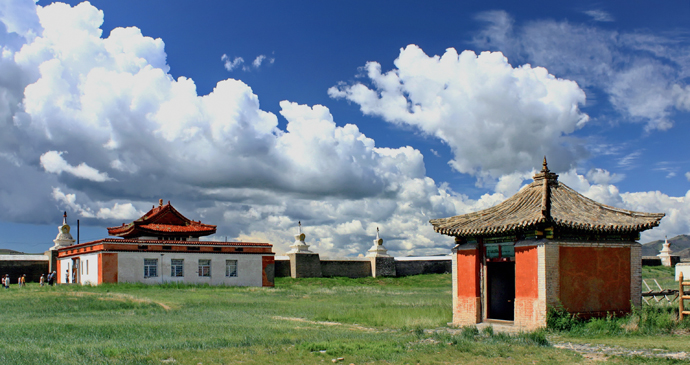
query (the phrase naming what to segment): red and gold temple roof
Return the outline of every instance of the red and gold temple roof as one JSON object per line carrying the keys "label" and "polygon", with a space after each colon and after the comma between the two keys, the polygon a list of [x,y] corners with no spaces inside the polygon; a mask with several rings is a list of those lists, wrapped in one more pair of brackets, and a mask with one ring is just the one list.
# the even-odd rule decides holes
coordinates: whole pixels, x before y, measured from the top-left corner
{"label": "red and gold temple roof", "polygon": [[148,212],[138,219],[128,224],[123,223],[123,226],[111,227],[108,228],[109,235],[127,238],[135,238],[144,236],[157,237],[197,237],[210,235],[216,233],[216,226],[212,225],[204,224],[199,221],[194,221],[190,220],[177,211],[170,203],[163,205],[160,199],[158,207],[154,207]]}

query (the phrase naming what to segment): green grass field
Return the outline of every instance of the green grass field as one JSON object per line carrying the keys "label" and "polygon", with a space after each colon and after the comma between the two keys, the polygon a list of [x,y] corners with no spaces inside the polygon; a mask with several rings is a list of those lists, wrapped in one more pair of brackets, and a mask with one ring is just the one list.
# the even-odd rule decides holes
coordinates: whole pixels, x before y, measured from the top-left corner
{"label": "green grass field", "polygon": [[[444,329],[451,318],[450,275],[422,275],[404,278],[364,279],[331,278],[315,279],[277,278],[275,288],[249,288],[173,285],[151,286],[132,284],[104,285],[99,287],[63,286],[41,288],[36,284],[0,291],[0,364],[227,364],[242,363],[319,364],[343,357],[339,363],[444,364],[459,363],[480,364],[560,364],[583,363],[589,361],[576,353],[551,347],[544,332],[508,336],[467,328],[452,334]],[[611,363],[671,363],[675,361],[637,358],[609,357]]]}
{"label": "green grass field", "polygon": [[[675,269],[671,267],[661,266],[643,266],[642,273],[643,278],[652,290],[658,290],[658,288],[654,282],[655,279],[663,289],[679,289],[678,282],[675,281]],[[647,290],[646,286],[643,284],[642,290],[645,291]]]}

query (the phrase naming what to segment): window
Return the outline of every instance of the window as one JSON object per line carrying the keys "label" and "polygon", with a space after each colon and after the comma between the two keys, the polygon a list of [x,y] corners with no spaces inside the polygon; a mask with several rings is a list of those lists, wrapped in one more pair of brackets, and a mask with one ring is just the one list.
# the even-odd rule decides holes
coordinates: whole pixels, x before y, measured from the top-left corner
{"label": "window", "polygon": [[182,259],[172,259],[171,262],[171,276],[174,277],[182,277],[184,276],[183,267],[184,260]]}
{"label": "window", "polygon": [[210,277],[211,275],[211,260],[199,260],[198,269],[198,275],[201,277]]}
{"label": "window", "polygon": [[157,277],[157,269],[158,259],[144,259],[144,276],[145,278],[152,277]]}
{"label": "window", "polygon": [[226,277],[237,277],[237,260],[226,260]]}
{"label": "window", "polygon": [[86,273],[88,276],[88,270],[89,272],[88,267],[89,267],[88,264],[88,260],[84,263],[86,263]]}

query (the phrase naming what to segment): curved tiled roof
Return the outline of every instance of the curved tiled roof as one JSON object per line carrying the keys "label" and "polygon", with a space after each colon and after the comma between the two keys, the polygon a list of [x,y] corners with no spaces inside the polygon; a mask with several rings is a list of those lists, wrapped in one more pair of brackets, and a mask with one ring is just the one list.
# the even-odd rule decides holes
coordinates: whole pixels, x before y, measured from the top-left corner
{"label": "curved tiled roof", "polygon": [[643,213],[613,207],[599,203],[584,196],[557,180],[558,175],[551,173],[548,169],[544,159],[544,167],[541,172],[535,175],[533,182],[505,201],[493,207],[477,212],[446,218],[429,220],[436,232],[452,236],[481,236],[501,234],[522,230],[534,229],[539,223],[551,223],[555,226],[577,230],[601,233],[614,233],[639,232],[658,226],[665,213]]}
{"label": "curved tiled roof", "polygon": [[78,248],[101,243],[124,243],[156,245],[188,246],[233,246],[262,247],[273,246],[269,243],[247,242],[238,242],[216,241],[188,241],[166,240],[150,240],[134,239],[112,238],[105,238],[97,240],[68,246],[66,248],[71,249]]}
{"label": "curved tiled roof", "polygon": [[215,231],[215,226],[208,225],[195,222],[185,226],[168,224],[152,224],[140,225],[139,228],[147,230],[165,232],[196,232]]}
{"label": "curved tiled roof", "polygon": [[178,235],[183,234],[196,237],[209,235],[216,233],[216,226],[190,220],[177,211],[170,203],[163,205],[161,200],[158,207],[154,207],[148,212],[138,219],[128,224],[124,224],[120,226],[108,228],[108,233],[113,236],[129,238],[152,235],[154,236],[176,234]]}

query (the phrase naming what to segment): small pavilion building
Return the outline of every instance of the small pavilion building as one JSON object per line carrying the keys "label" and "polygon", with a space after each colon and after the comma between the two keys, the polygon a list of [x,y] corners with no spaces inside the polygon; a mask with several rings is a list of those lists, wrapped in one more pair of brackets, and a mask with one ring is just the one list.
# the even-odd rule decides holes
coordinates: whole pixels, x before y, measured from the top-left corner
{"label": "small pavilion building", "polygon": [[491,208],[472,213],[429,221],[437,232],[455,237],[456,245],[452,250],[453,294],[453,325],[463,326],[486,322],[512,325],[521,329],[533,329],[546,326],[546,316],[548,308],[561,306],[569,312],[588,317],[628,313],[635,306],[641,306],[641,245],[637,242],[640,232],[657,226],[663,217],[664,213],[643,213],[616,208],[602,204],[585,197],[559,181],[557,175],[550,172],[544,158],[543,169],[534,176],[534,181],[507,200]]}
{"label": "small pavilion building", "polygon": [[198,238],[216,233],[216,226],[190,220],[177,211],[169,202],[165,206],[160,199],[159,205],[131,223],[108,228],[108,233],[117,238],[107,238],[74,245],[72,241],[58,248],[57,261],[58,282],[97,285],[103,283],[136,282],[155,284],[170,282],[179,282],[199,284],[240,286],[274,286],[274,255],[271,244],[263,243],[202,241]]}

